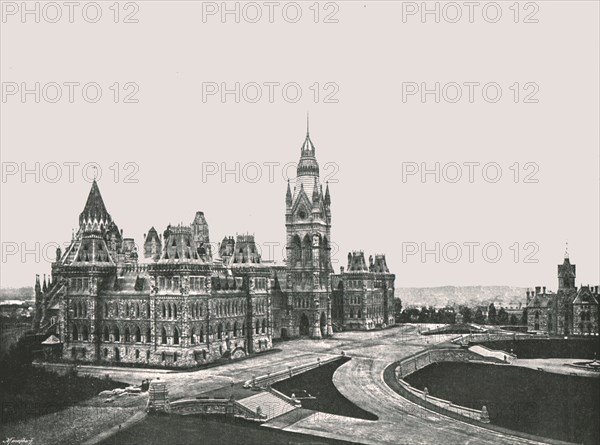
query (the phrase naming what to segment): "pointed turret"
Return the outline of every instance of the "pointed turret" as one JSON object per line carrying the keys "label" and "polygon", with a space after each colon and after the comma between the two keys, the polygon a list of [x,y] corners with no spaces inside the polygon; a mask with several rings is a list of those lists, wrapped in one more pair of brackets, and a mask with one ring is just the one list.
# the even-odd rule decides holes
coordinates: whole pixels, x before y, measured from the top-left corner
{"label": "pointed turret", "polygon": [[316,176],[314,179],[313,193],[312,195],[313,207],[319,206],[318,205],[319,199],[319,197],[320,199],[318,178]]}
{"label": "pointed turret", "polygon": [[144,259],[151,259],[157,261],[160,257],[162,249],[162,243],[155,228],[151,227],[145,239],[144,246]]}
{"label": "pointed turret", "polygon": [[43,301],[40,283],[39,276],[40,275],[36,274],[35,293],[35,312],[32,324],[33,329],[36,331],[39,329],[40,322],[43,312]]}
{"label": "pointed turret", "polygon": [[574,289],[575,287],[576,270],[576,266],[570,263],[568,248],[565,252],[564,260],[562,265],[558,265],[559,290]]}
{"label": "pointed turret", "polygon": [[95,227],[104,228],[112,221],[111,217],[106,208],[99,190],[96,180],[94,179],[84,208],[79,218],[80,227],[88,230]]}
{"label": "pointed turret", "polygon": [[46,293],[48,289],[46,278],[46,276],[44,273],[44,277],[42,289],[43,292]]}
{"label": "pointed turret", "polygon": [[329,206],[331,202],[329,187],[329,185],[327,181],[325,196],[324,199],[326,206]]}
{"label": "pointed turret", "polygon": [[294,200],[301,189],[297,185],[302,184],[310,200],[313,193],[313,189],[316,178],[318,182],[319,174],[319,165],[315,156],[315,147],[310,137],[309,129],[307,123],[307,131],[305,139],[301,147],[301,156],[297,168],[296,188],[294,194]]}
{"label": "pointed turret", "polygon": [[289,178],[288,180],[286,196],[286,205],[289,207],[291,207],[292,203],[292,196]]}

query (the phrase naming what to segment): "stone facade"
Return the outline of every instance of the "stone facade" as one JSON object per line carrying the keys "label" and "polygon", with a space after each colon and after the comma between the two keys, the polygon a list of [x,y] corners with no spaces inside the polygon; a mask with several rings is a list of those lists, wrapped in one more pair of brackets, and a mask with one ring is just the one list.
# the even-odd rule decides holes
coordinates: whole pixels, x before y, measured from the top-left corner
{"label": "stone facade", "polygon": [[547,291],[545,287],[536,286],[534,291],[527,291],[527,312],[528,330],[545,333],[552,335],[599,335],[599,322],[598,318],[600,297],[598,287],[582,286],[578,289],[575,284],[576,272],[576,266],[570,263],[569,256],[565,255],[564,263],[558,266],[558,278],[559,284],[557,292]]}
{"label": "stone facade", "polygon": [[[34,324],[36,330],[57,335],[63,343],[63,359],[92,362],[147,364],[170,367],[189,367],[211,362],[223,357],[237,358],[272,348],[272,339],[305,336],[320,338],[333,334],[332,312],[351,310],[351,301],[361,301],[359,317],[342,317],[338,320],[345,328],[366,329],[393,324],[393,295],[394,277],[387,269],[384,256],[380,256],[365,270],[350,268],[346,274],[334,275],[331,263],[331,199],[328,185],[324,193],[319,180],[319,166],[315,157],[315,148],[307,132],[302,148],[293,194],[289,183],[286,198],[286,227],[287,257],[284,264],[263,263],[253,235],[226,236],[213,253],[207,221],[203,212],[197,212],[190,225],[168,226],[161,235],[153,226],[144,237],[143,248],[138,252],[133,238],[125,238],[106,209],[97,182],[93,182],[85,207],[79,218],[79,227],[65,252],[58,248],[50,280],[36,278],[36,313]],[[335,291],[340,304],[333,304],[331,296]],[[350,286],[361,279],[361,288],[355,289]]]}
{"label": "stone facade", "polygon": [[368,330],[395,324],[394,305],[394,291],[395,275],[390,273],[386,263],[385,255],[377,255],[369,258],[369,266],[365,263],[364,252],[353,252],[348,254],[348,266],[346,270],[342,267],[340,274],[333,275],[332,279],[333,287],[333,319],[335,324],[340,326],[344,329]]}

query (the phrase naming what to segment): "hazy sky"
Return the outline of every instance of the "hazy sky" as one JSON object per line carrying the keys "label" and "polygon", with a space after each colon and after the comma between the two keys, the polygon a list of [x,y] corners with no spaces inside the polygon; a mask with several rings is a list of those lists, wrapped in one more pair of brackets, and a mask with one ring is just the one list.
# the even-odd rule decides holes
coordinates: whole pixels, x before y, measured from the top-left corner
{"label": "hazy sky", "polygon": [[[191,222],[197,209],[205,212],[213,242],[237,233],[254,232],[267,260],[269,246],[276,242],[275,259],[281,259],[285,235],[285,164],[298,161],[309,111],[311,135],[323,176],[330,180],[335,268],[344,267],[349,250],[362,249],[366,254],[385,253],[398,287],[493,284],[556,287],[556,265],[562,261],[567,240],[572,262],[577,264],[577,284],[598,284],[599,280],[599,10],[598,2],[537,1],[534,9],[509,10],[510,2],[502,2],[501,18],[494,24],[494,10],[475,10],[470,24],[466,6],[456,24],[456,11],[440,6],[440,24],[431,16],[411,15],[411,2],[338,2],[320,6],[316,24],[313,2],[301,2],[302,17],[294,24],[295,5],[280,1],[269,24],[268,8],[258,1],[262,18],[255,23],[256,7],[240,4],[240,20],[210,8],[220,3],[200,2],[141,1],[118,15],[103,2],[101,19],[94,23],[94,10],[76,11],[70,24],[66,7],[55,24],[56,11],[40,11],[40,21],[5,10],[0,38],[2,91],[0,139],[3,171],[1,190],[2,287],[32,285],[36,273],[49,273],[55,243],[68,242],[91,187],[81,168],[94,161],[100,168],[99,186],[109,212],[126,236],[139,242],[152,225],[161,233],[169,223]],[[433,171],[439,162],[439,183],[433,173],[420,177],[423,167]],[[433,91],[439,81],[439,104],[434,93],[421,96],[422,87]],[[239,102],[233,93],[221,96],[222,87],[233,91],[239,81]],[[39,104],[34,93],[22,96],[22,88],[34,90],[39,81]],[[23,167],[40,173],[22,176]],[[103,97],[91,104],[98,89]],[[127,17],[139,23],[123,23]]]}

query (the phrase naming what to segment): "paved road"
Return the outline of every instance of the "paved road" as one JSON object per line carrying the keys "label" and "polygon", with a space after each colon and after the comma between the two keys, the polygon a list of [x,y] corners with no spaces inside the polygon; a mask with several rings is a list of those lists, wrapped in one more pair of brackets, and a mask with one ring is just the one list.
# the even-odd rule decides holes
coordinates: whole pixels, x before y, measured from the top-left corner
{"label": "paved road", "polygon": [[[338,333],[333,339],[313,340],[304,339],[275,344],[282,351],[256,356],[250,359],[217,367],[191,372],[155,372],[147,370],[90,367],[80,368],[80,372],[95,375],[109,374],[113,379],[139,384],[143,378],[159,378],[167,383],[171,400],[190,397],[245,381],[257,376],[284,370],[290,367],[338,355],[343,351],[353,359],[341,366],[334,375],[334,384],[343,395],[360,407],[377,415],[379,421],[369,421],[320,413],[316,413],[290,424],[265,424],[265,427],[277,427],[281,429],[369,444],[373,443],[414,444],[499,444],[532,443],[522,439],[506,436],[433,413],[402,398],[386,385],[383,379],[383,371],[388,364],[410,355],[435,342],[440,342],[451,338],[442,336],[430,337],[419,336],[417,326],[403,326],[382,331]],[[115,402],[120,406],[139,406],[141,410],[146,398],[140,397],[129,400],[120,399]]]}
{"label": "paved road", "polygon": [[[509,444],[538,443],[498,433],[436,414],[408,401],[400,396],[385,384],[382,371],[391,363],[424,348],[422,342],[410,336],[414,332],[414,328],[407,328],[408,337],[402,338],[398,331],[384,331],[384,334],[365,339],[349,348],[346,353],[353,358],[337,370],[333,379],[335,386],[343,395],[357,405],[379,417],[377,422],[317,413],[284,428],[285,430],[359,442],[367,444],[472,444]],[[441,336],[438,341],[448,340]]]}

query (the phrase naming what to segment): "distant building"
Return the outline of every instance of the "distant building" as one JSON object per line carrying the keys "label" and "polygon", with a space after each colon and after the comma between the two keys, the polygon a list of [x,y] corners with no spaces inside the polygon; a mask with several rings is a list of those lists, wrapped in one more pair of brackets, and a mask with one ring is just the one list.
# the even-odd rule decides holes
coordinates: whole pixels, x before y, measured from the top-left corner
{"label": "distant building", "polygon": [[576,272],[576,266],[570,263],[569,256],[565,254],[563,265],[558,265],[558,289],[555,293],[539,286],[535,287],[535,291],[527,291],[527,312],[528,330],[546,333],[553,335],[599,335],[599,321],[598,317],[600,296],[598,287],[582,286],[578,289],[575,284]]}

